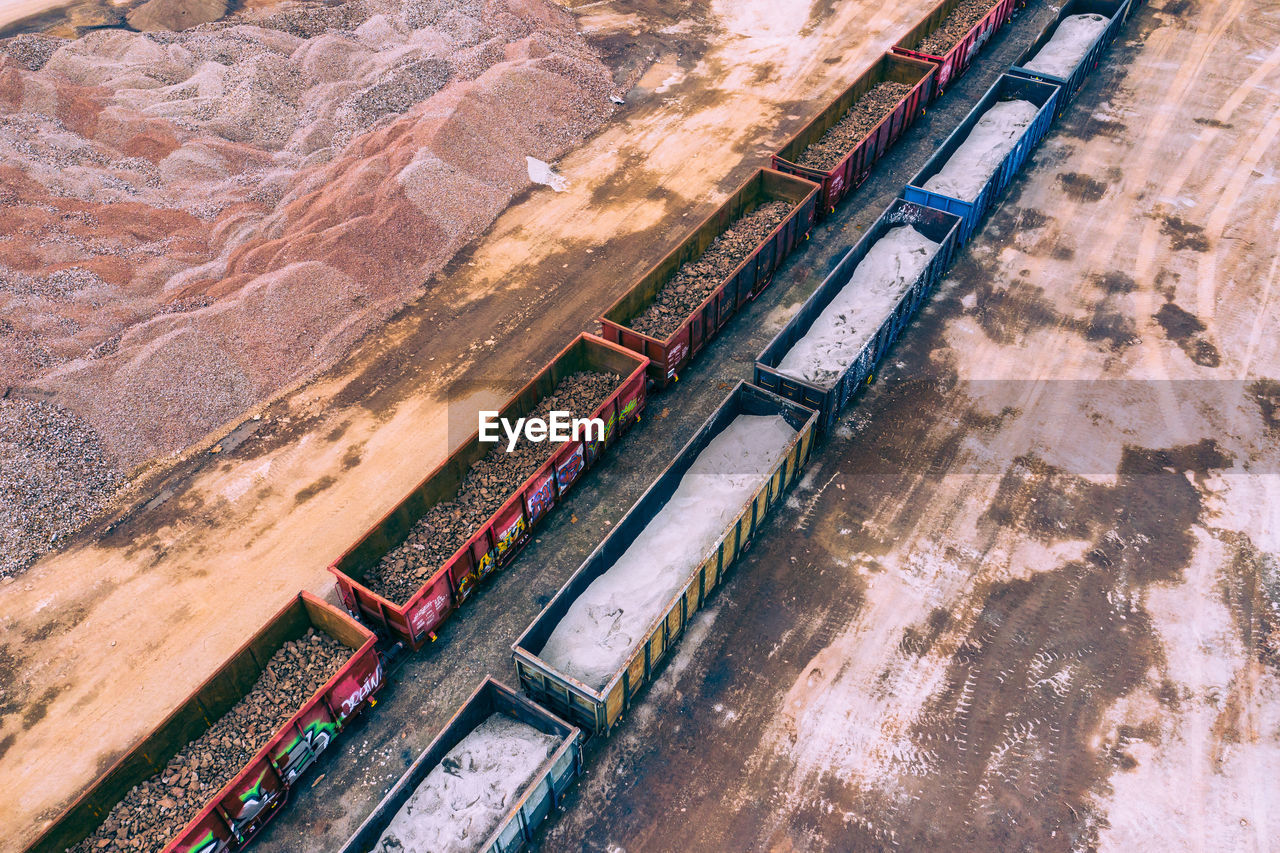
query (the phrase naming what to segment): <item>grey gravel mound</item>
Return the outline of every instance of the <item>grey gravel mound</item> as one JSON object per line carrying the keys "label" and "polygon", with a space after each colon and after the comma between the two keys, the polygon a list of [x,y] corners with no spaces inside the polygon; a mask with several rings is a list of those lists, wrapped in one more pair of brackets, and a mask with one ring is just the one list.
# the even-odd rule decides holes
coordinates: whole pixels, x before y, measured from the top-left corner
{"label": "grey gravel mound", "polygon": [[95,431],[75,414],[52,404],[22,399],[0,399],[0,577],[12,574],[55,546],[61,538],[91,519],[123,482],[123,477],[103,451]]}

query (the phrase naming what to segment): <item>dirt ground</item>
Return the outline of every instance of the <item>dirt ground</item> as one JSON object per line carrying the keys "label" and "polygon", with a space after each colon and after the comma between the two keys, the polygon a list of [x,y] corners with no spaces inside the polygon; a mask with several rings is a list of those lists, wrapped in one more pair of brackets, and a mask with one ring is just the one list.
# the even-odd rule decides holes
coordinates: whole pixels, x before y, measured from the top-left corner
{"label": "dirt ground", "polygon": [[579,331],[765,160],[767,154],[818,110],[923,12],[921,2],[885,12],[869,0],[838,5],[758,1],[683,6],[675,19],[664,4],[594,4],[581,13],[582,28],[607,56],[621,81],[639,80],[617,122],[556,166],[569,182],[568,192],[532,191],[509,210],[467,256],[455,262],[432,290],[333,370],[247,419],[216,444],[219,452],[187,460],[142,488],[145,502],[0,587],[0,671],[5,685],[0,710],[0,825],[19,829],[5,833],[0,849],[15,849],[208,674],[301,586],[324,593],[332,587],[324,567],[474,428],[475,411],[503,399]]}
{"label": "dirt ground", "polygon": [[[815,457],[810,471],[613,738],[591,743],[586,777],[540,841],[544,850],[1270,849],[1278,767],[1275,615],[1280,585],[1279,375],[1275,342],[1280,47],[1278,10],[1241,1],[1146,5],[959,262],[873,386]],[[28,827],[50,815],[222,660],[300,586],[327,591],[323,566],[474,427],[474,411],[517,385],[681,235],[662,221],[686,210],[691,225],[737,182],[922,10],[899,10],[886,22],[870,3],[837,6],[800,40],[764,4],[736,4],[739,34],[706,49],[703,25],[658,20],[643,4],[633,20],[609,5],[590,7],[583,20],[622,65],[657,58],[624,122],[563,163],[569,193],[536,192],[507,213],[473,255],[458,262],[431,302],[417,304],[324,380],[299,390],[165,482],[150,505],[0,588],[0,670],[7,682],[0,733],[0,826]],[[820,279],[1053,10],[1032,6],[922,123],[679,385],[654,399],[644,421],[551,519],[532,546],[441,632],[439,643],[397,668],[378,708],[320,761],[315,778],[260,840],[268,850],[333,849],[487,672],[512,680],[509,645]],[[633,23],[676,31],[649,37],[619,34]],[[883,28],[850,45],[863,21]]]}
{"label": "dirt ground", "polygon": [[779,518],[628,723],[593,757],[589,776],[545,839],[547,850],[1274,850],[1280,757],[1276,618],[1280,604],[1280,486],[1275,400],[1277,169],[1280,18],[1274,5],[1181,3],[1141,7],[1125,36],[954,270],[877,385],[847,417]]}

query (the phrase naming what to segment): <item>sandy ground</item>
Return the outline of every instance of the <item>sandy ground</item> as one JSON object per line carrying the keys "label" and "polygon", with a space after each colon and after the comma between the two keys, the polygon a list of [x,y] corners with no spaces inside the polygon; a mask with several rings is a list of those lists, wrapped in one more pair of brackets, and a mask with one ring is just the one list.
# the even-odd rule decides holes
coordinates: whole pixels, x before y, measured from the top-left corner
{"label": "sandy ground", "polygon": [[[623,76],[649,68],[630,97],[633,106],[614,126],[556,166],[570,180],[567,193],[538,190],[503,215],[471,255],[458,261],[435,289],[328,374],[268,408],[262,421],[246,421],[220,442],[220,454],[196,459],[156,486],[152,500],[0,588],[0,671],[6,683],[0,732],[0,825],[22,828],[4,836],[2,849],[14,849],[199,682],[300,586],[323,592],[331,587],[324,567],[473,428],[475,411],[504,397],[617,297],[628,284],[764,161],[765,154],[815,112],[919,15],[924,4],[904,6],[887,15],[874,3],[823,4],[760,2],[696,6],[690,18],[675,19],[648,3],[591,6],[581,24]],[[85,741],[90,731],[92,747],[68,750],[66,744]]]}
{"label": "sandy ground", "polygon": [[1274,5],[1207,1],[1142,7],[1120,45],[967,251],[875,387],[846,418],[781,516],[623,730],[593,757],[589,776],[543,845],[555,850],[1271,850],[1277,846],[1280,565],[1280,496],[1275,337],[1280,315],[1273,236],[1279,221],[1280,15]]}
{"label": "sandy ground", "polygon": [[0,6],[0,29],[29,17],[60,8],[68,5],[67,0],[5,0]]}

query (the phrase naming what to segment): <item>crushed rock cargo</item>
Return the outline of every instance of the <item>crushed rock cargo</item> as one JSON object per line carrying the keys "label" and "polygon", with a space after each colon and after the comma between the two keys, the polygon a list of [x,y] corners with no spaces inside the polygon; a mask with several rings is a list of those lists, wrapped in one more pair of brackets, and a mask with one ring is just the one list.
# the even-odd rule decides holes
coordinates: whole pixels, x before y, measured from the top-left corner
{"label": "crushed rock cargo", "polygon": [[1015,0],[998,0],[994,4],[987,0],[943,0],[891,48],[893,52],[936,63],[938,67],[935,83],[934,98],[939,97],[947,86],[963,74],[995,31],[1009,21],[1014,11]]}
{"label": "crushed rock cargo", "polygon": [[833,213],[839,201],[867,180],[878,161],[923,111],[931,96],[937,67],[934,63],[891,53],[883,55],[826,108],[772,156],[772,166],[776,170],[818,182],[823,187],[818,207],[820,218]]}
{"label": "crushed rock cargo", "polygon": [[771,282],[774,271],[807,235],[815,220],[819,187],[810,180],[762,168],[683,241],[637,281],[600,319],[601,337],[649,357],[649,378],[659,389],[676,380],[678,373],[714,338],[725,324]]}
{"label": "crushed rock cargo", "polygon": [[557,806],[582,771],[581,731],[491,678],[486,678],[426,749],[419,755],[342,849],[342,853],[402,853],[406,851],[431,851],[435,853],[472,853],[479,850],[506,853],[522,849],[544,818]]}
{"label": "crushed rock cargo", "polygon": [[304,591],[276,616],[149,734],[100,777],[32,844],[31,853],[195,850],[205,838],[222,850],[240,850],[278,811],[302,774],[372,700],[384,679],[374,635],[341,611]]}
{"label": "crushed rock cargo", "polygon": [[753,386],[741,382],[648,490],[587,559],[513,647],[523,689],[537,701],[594,732],[609,731],[682,634],[686,626],[804,466],[812,443],[815,412]]}
{"label": "crushed rock cargo", "polygon": [[374,628],[416,650],[429,642],[436,628],[476,590],[478,582],[514,559],[536,525],[560,502],[574,484],[639,416],[646,398],[645,359],[631,351],[583,333],[502,407],[498,416],[513,423],[519,418],[563,408],[605,422],[604,438],[593,436],[565,442],[523,442],[513,454],[482,441],[478,430],[330,567],[345,607]]}

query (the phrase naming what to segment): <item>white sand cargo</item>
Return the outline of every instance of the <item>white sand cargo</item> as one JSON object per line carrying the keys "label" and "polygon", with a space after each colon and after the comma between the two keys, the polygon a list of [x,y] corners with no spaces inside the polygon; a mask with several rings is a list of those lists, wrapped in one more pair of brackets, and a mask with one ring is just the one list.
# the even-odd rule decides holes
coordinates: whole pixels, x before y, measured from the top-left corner
{"label": "white sand cargo", "polygon": [[431,744],[420,755],[342,849],[342,853],[481,853],[513,853],[524,848],[541,822],[560,801],[581,770],[581,731],[491,678],[487,677]]}
{"label": "white sand cargo", "polygon": [[643,684],[648,682],[693,617],[808,460],[816,413],[752,385],[740,383],[513,646],[522,687],[532,698],[596,733],[612,730]]}

